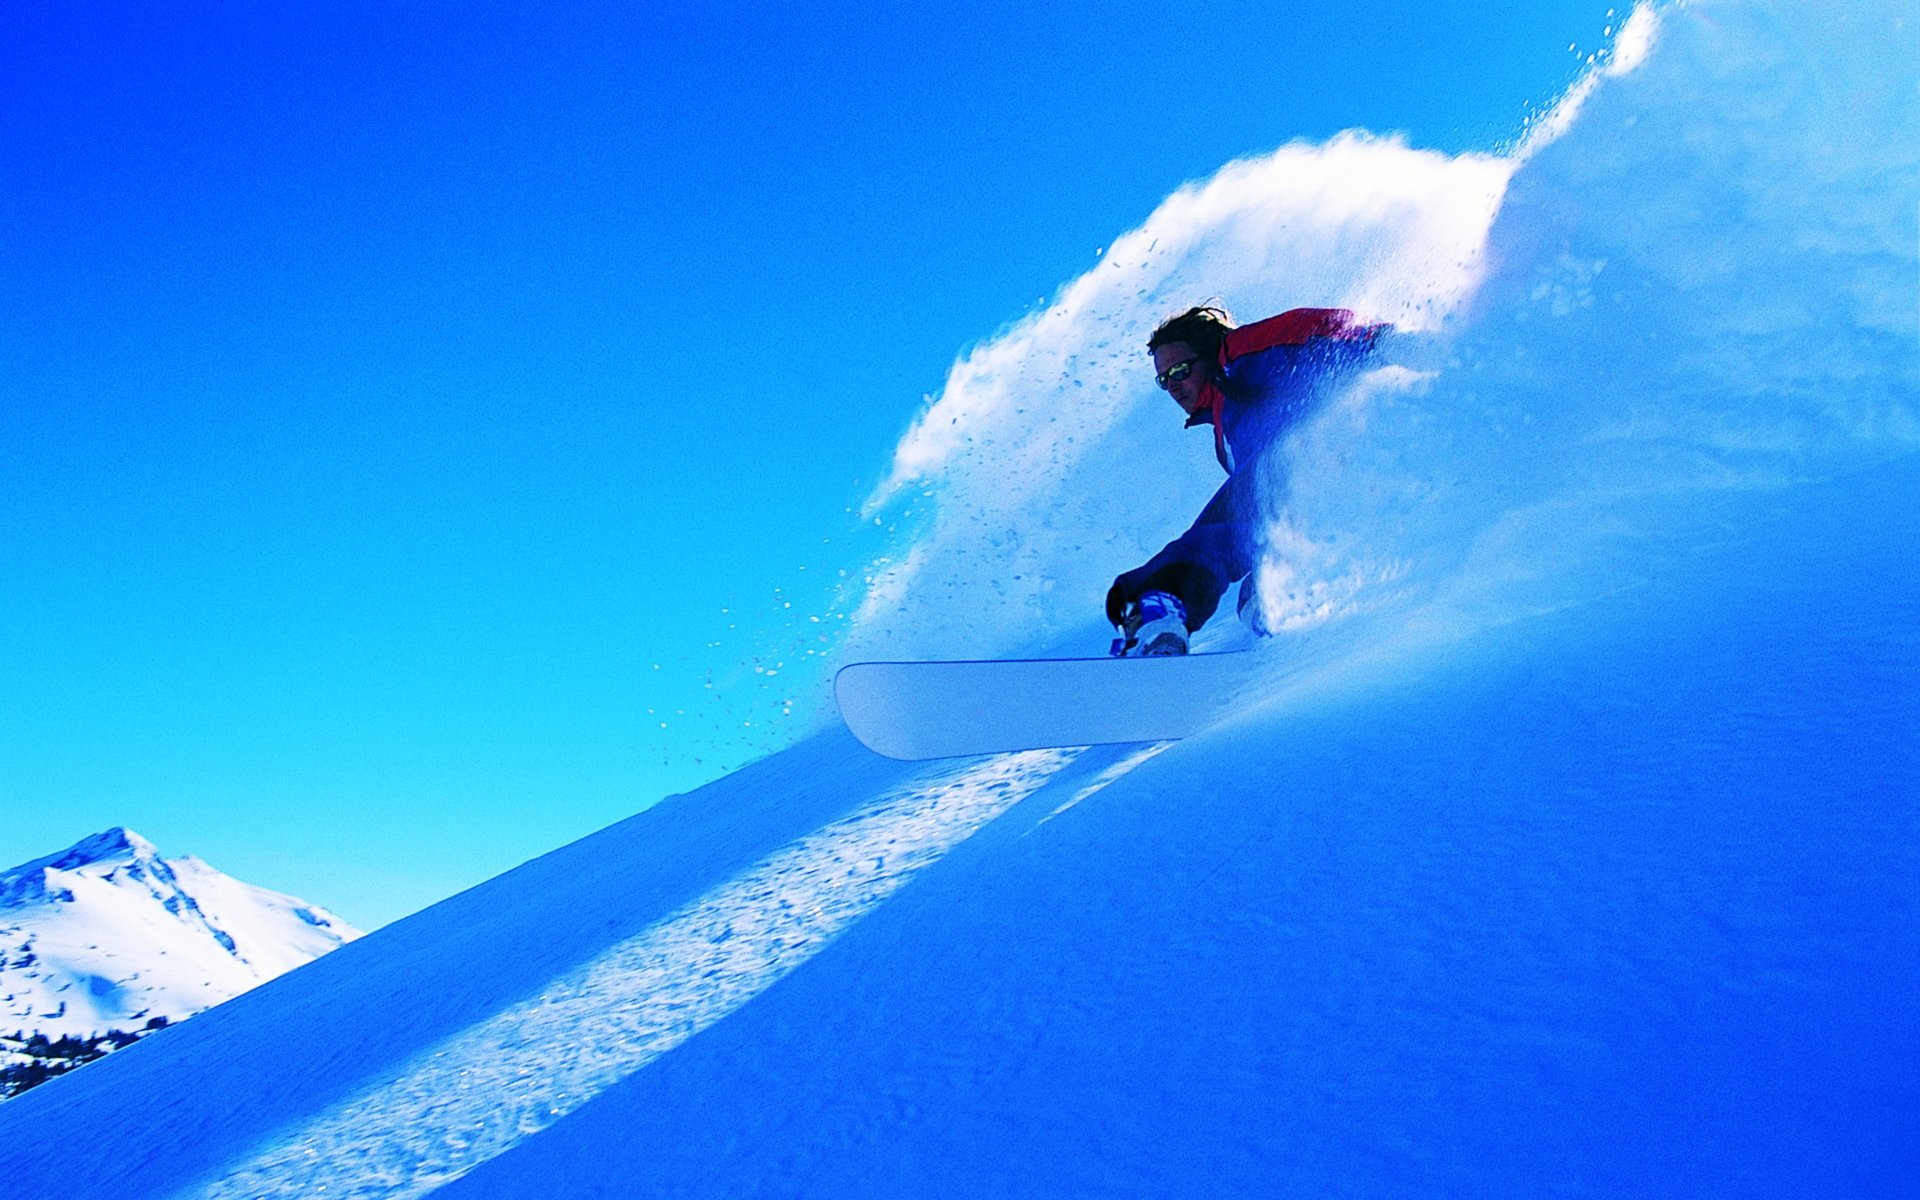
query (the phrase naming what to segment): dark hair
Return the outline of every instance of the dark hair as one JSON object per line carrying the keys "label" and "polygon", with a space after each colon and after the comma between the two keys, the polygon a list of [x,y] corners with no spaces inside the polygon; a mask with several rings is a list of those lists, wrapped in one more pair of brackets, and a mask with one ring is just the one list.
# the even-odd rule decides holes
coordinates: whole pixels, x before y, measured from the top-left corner
{"label": "dark hair", "polygon": [[1224,308],[1210,304],[1191,308],[1162,322],[1154,331],[1148,342],[1149,353],[1166,344],[1184,342],[1193,348],[1196,353],[1209,362],[1217,361],[1224,338],[1235,326],[1232,316]]}

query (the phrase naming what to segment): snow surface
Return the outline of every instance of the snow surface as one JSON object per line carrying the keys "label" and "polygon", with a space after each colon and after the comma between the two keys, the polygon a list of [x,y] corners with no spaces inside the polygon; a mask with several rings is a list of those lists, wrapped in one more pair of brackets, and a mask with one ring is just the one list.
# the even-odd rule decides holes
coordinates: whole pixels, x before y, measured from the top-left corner
{"label": "snow surface", "polygon": [[179,1022],[360,937],[360,932],[316,905],[233,879],[191,856],[163,859],[151,843],[129,830],[114,829],[85,839],[66,850],[0,873],[0,1033],[96,1036],[112,1030],[138,1032],[156,1017]]}
{"label": "snow surface", "polygon": [[[1138,333],[1175,300],[1214,291],[1248,315],[1340,296],[1347,246],[1376,300],[1404,292],[1432,310],[1423,348],[1336,398],[1302,434],[1275,496],[1260,598],[1289,628],[1261,651],[1275,666],[1228,721],[1180,743],[908,765],[876,759],[835,728],[370,936],[247,995],[0,1107],[0,1172],[18,1197],[838,1195],[1907,1195],[1915,1176],[1920,1048],[1920,359],[1920,112],[1914,15],[1895,3],[1810,14],[1793,6],[1697,3],[1635,13],[1629,59],[1603,68],[1506,160],[1447,161],[1361,136],[1227,169],[1148,221],[1174,256],[1115,293],[1091,281],[968,359],[904,448],[893,488],[931,492],[938,513],[872,594],[862,644],[907,653],[952,635],[938,613],[957,587],[976,599],[975,654],[1086,647],[1107,575],[1181,526],[1212,486],[1197,468],[1119,524],[1102,473],[1135,444],[1152,470],[1170,415],[1136,373]],[[1387,242],[1421,190],[1390,187],[1393,163],[1418,159],[1440,210],[1406,255]],[[1027,393],[1054,421],[1013,421],[1016,387],[983,389],[972,362],[1060,389]],[[1072,378],[1104,378],[1110,422],[1080,425]],[[1291,274],[1299,221],[1336,246]],[[75,1130],[112,1151],[73,1162]]]}

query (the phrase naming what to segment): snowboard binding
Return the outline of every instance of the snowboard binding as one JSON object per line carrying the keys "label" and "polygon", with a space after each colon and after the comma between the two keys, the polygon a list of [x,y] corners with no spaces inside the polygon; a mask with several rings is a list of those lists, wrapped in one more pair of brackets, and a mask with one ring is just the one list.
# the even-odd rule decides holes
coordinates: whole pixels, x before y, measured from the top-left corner
{"label": "snowboard binding", "polygon": [[1119,634],[1110,644],[1110,655],[1114,657],[1150,657],[1184,655],[1188,653],[1189,633],[1184,602],[1170,593],[1155,590],[1124,606]]}

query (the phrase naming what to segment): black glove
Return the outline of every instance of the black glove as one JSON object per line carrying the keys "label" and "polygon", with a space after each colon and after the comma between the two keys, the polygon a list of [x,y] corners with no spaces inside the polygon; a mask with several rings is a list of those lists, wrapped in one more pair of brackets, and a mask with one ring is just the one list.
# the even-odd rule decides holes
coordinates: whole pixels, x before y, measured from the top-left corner
{"label": "black glove", "polygon": [[1108,623],[1120,627],[1127,606],[1137,601],[1148,589],[1143,586],[1150,572],[1146,565],[1116,577],[1107,595],[1105,606]]}

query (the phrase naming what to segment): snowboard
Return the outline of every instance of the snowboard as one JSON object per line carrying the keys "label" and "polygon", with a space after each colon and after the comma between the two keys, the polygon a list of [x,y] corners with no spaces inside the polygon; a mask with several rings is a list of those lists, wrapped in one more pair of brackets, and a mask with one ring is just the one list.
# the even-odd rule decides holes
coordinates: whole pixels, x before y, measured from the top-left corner
{"label": "snowboard", "polygon": [[900,760],[921,760],[1033,749],[1173,740],[1190,736],[1217,718],[1250,672],[1257,656],[1245,650],[1149,658],[1099,658],[855,663],[840,669],[834,680],[835,697],[844,722],[857,739],[880,755]]}

